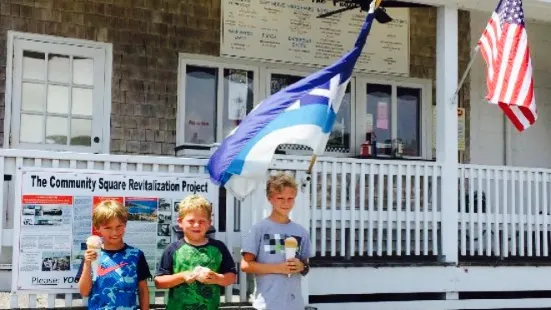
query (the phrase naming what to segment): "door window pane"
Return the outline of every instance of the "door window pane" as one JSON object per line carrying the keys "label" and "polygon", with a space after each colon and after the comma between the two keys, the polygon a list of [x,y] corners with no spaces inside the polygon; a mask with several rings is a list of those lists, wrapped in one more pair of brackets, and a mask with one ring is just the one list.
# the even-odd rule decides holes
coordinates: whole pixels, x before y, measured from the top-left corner
{"label": "door window pane", "polygon": [[254,79],[252,71],[229,69],[224,69],[224,88],[223,123],[223,134],[222,138],[225,138],[233,129],[239,125],[245,116],[247,114],[251,111],[254,105],[253,96],[253,85]]}
{"label": "door window pane", "polygon": [[71,113],[74,115],[92,116],[93,104],[93,93],[92,89],[88,89],[73,87],[72,90],[72,109]]}
{"label": "door window pane", "polygon": [[94,64],[93,59],[77,57],[73,57],[73,70],[72,74],[73,78],[73,84],[89,85],[93,85],[94,70],[93,66]]}
{"label": "door window pane", "polygon": [[217,69],[204,67],[192,66],[186,66],[185,97],[185,122],[184,127],[186,143],[203,144],[210,144],[216,141],[217,100]]}
{"label": "door window pane", "polygon": [[47,105],[47,113],[54,113],[67,114],[69,110],[69,87],[66,86],[50,85],[48,86]]}
{"label": "door window pane", "polygon": [[327,144],[326,151],[331,152],[337,152],[348,153],[350,150],[351,119],[351,89],[350,84],[348,84],[345,95],[343,99],[336,117],[335,123],[333,127]]}
{"label": "door window pane", "polygon": [[44,119],[42,115],[35,115],[25,114],[21,113],[20,132],[20,136],[19,138],[20,142],[33,143],[43,143],[44,125]]}
{"label": "door window pane", "polygon": [[42,112],[44,109],[44,85],[42,84],[29,83],[23,82],[21,90],[21,109],[24,111],[33,111]]}
{"label": "door window pane", "polygon": [[391,113],[391,98],[392,88],[390,85],[372,84],[367,84],[367,104],[366,133],[374,133],[377,144],[377,154],[391,155],[392,141],[392,125],[391,121],[392,117]]}
{"label": "door window pane", "polygon": [[23,51],[23,66],[22,75],[23,79],[32,79],[37,80],[44,81],[45,71],[45,55],[46,54],[32,51]]}
{"label": "door window pane", "polygon": [[408,156],[420,156],[420,109],[421,91],[420,89],[399,87],[397,89],[397,134],[398,142],[403,143],[403,155]]}
{"label": "door window pane", "polygon": [[54,82],[69,83],[69,76],[70,58],[69,56],[61,55],[50,54],[48,57],[48,79],[50,82]]}
{"label": "door window pane", "polygon": [[71,118],[71,136],[70,143],[71,145],[86,146],[91,146],[92,125],[92,121],[89,119],[85,119]]}
{"label": "door window pane", "polygon": [[46,117],[46,143],[50,144],[67,145],[67,129],[68,125],[67,118],[63,117],[51,116]]}

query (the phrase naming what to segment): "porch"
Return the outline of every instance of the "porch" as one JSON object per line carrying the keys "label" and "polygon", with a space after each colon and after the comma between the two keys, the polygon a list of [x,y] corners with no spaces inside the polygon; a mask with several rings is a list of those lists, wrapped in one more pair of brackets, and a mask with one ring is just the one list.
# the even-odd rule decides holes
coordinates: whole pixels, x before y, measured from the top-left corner
{"label": "porch", "polygon": [[[276,156],[271,169],[293,172],[304,187],[300,190],[296,208],[292,213],[293,219],[309,228],[316,254],[311,275],[305,280],[305,294],[311,303],[323,302],[326,294],[386,294],[425,293],[434,295],[430,300],[457,300],[450,293],[475,294],[481,291],[503,292],[512,289],[522,291],[543,290],[533,276],[551,272],[545,265],[549,254],[549,229],[550,170],[476,165],[455,165],[458,172],[459,201],[445,200],[448,195],[442,188],[442,165],[433,162],[343,159],[339,158],[319,158],[309,179],[305,171],[311,158],[295,156]],[[0,192],[1,212],[8,219],[0,225],[1,256],[4,260],[18,253],[11,250],[17,239],[15,218],[17,171],[22,168],[54,168],[78,172],[168,173],[176,175],[205,175],[205,160],[184,158],[117,155],[97,155],[40,151],[2,150],[0,154],[0,170],[4,176]],[[216,238],[224,241],[238,262],[241,237],[253,223],[267,215],[269,209],[264,189],[260,188],[242,203],[221,189],[216,211]],[[238,282],[225,290],[223,300],[232,303],[247,303],[253,283],[240,271]],[[54,293],[47,296],[48,308],[63,302],[67,305],[81,305],[82,301],[68,292],[61,301]],[[30,307],[36,306],[36,296],[48,291],[29,291]],[[387,278],[384,283],[366,285],[365,277]],[[512,285],[513,276],[531,280],[532,284]],[[410,286],[422,275],[430,276],[430,283]],[[377,302],[390,308],[395,297]],[[18,308],[17,295],[13,295],[12,308]],[[549,304],[551,300],[537,298],[536,303]],[[514,263],[533,267],[505,267]],[[166,293],[151,291],[152,296],[161,296]],[[458,255],[458,262],[449,258]],[[498,275],[507,270],[510,275]],[[326,286],[329,281],[337,286]],[[2,279],[9,279],[5,272]],[[12,289],[18,289],[13,282]]]}
{"label": "porch", "polygon": [[[550,169],[525,167],[529,165],[551,167],[547,154],[546,121],[539,121],[532,130],[519,138],[505,125],[497,108],[482,102],[484,70],[481,61],[470,79],[470,94],[462,93],[464,107],[472,119],[466,126],[472,162],[483,163],[490,162],[494,165],[458,164],[458,137],[457,102],[452,99],[467,59],[458,60],[459,25],[457,8],[482,11],[471,16],[471,48],[495,5],[494,1],[448,0],[415,0],[437,6],[434,31],[436,36],[435,55],[423,55],[424,49],[411,59],[412,67],[426,60],[431,66],[418,66],[416,74],[423,71],[423,114],[419,116],[420,154],[416,160],[392,160],[319,157],[311,176],[305,172],[311,157],[290,155],[275,157],[272,169],[293,172],[302,185],[293,218],[309,229],[316,257],[312,261],[312,271],[304,280],[304,296],[320,310],[339,309],[490,309],[551,307],[548,280],[551,276],[549,261],[550,241]],[[24,44],[17,57],[7,57],[6,110],[3,148],[0,152],[0,215],[0,290],[18,290],[16,279],[19,237],[17,223],[20,188],[16,178],[21,168],[51,168],[80,173],[94,172],[206,177],[205,159],[126,155],[90,154],[94,152],[172,152],[174,144],[187,141],[181,127],[186,124],[185,96],[177,92],[176,78],[185,78],[188,66],[216,69],[214,88],[220,91],[216,99],[210,99],[219,112],[212,113],[212,124],[218,124],[211,140],[222,137],[233,125],[218,125],[227,118],[223,114],[224,86],[225,62],[246,63],[236,67],[254,74],[250,107],[271,92],[272,77],[283,74],[305,75],[293,65],[269,64],[223,57],[218,63],[185,63],[182,51],[197,53],[179,47],[162,54],[180,55],[180,59],[154,57],[163,79],[142,84],[139,79],[128,80],[125,75],[156,73],[146,63],[144,67],[124,67],[127,55],[119,52],[113,63],[109,47],[106,61],[98,61],[99,69],[106,67],[106,87],[97,87],[101,113],[94,112],[94,141],[89,154],[27,150],[18,139],[21,114],[20,85],[25,78],[12,79],[12,58],[22,61]],[[216,238],[224,241],[238,262],[242,234],[269,212],[264,190],[259,189],[245,201],[239,201],[220,188],[216,202]],[[23,290],[11,296],[11,307],[78,307],[87,303],[72,289],[61,292],[48,290]],[[225,290],[221,301],[231,305],[246,305],[253,287],[252,278],[239,271],[238,282]],[[383,127],[397,136],[395,109],[398,88],[412,85],[411,77],[374,77],[374,82],[393,80],[389,94],[392,116]],[[351,115],[365,113],[369,75],[362,73],[352,87],[359,94],[351,98],[359,103],[345,113]],[[539,58],[534,57],[537,93],[541,99],[550,93],[544,82],[551,80],[551,68]],[[367,125],[360,119],[349,122],[349,156],[357,154]],[[526,0],[526,16],[540,20],[549,20],[551,6],[544,1]],[[538,55],[546,55],[549,26],[541,26],[530,40],[538,45]],[[156,118],[146,113],[137,117],[125,113],[142,105],[150,112],[163,106],[171,117]],[[168,139],[159,144],[153,132],[134,129],[150,122]],[[103,38],[94,40],[112,42],[112,29],[99,24]],[[162,304],[168,292],[151,290],[151,300]],[[431,109],[437,109],[435,129],[431,130]],[[144,137],[127,143],[126,139],[140,131]],[[547,104],[538,100],[539,111],[547,110]],[[154,85],[155,91],[140,89],[141,85]],[[528,148],[532,156],[521,158],[515,151],[524,155]],[[170,103],[178,104],[175,118]],[[122,39],[133,32],[123,28]],[[111,81],[123,87],[114,87],[111,99]],[[58,47],[47,52],[66,53]],[[435,158],[430,143],[435,138]],[[134,125],[121,125],[128,118]],[[115,43],[115,51],[124,45]],[[210,34],[217,31],[203,27]],[[112,64],[116,73],[110,76]],[[219,28],[220,20],[212,24]],[[211,56],[220,51],[208,51]],[[179,66],[177,76],[173,66]]]}

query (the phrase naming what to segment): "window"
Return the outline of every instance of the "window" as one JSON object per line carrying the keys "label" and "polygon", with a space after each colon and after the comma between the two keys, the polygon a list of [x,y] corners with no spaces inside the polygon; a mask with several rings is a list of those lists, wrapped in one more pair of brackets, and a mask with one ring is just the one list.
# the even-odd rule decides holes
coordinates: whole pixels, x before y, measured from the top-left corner
{"label": "window", "polygon": [[179,134],[177,138],[179,144],[211,146],[209,145],[220,141],[230,133],[253,108],[255,101],[254,93],[255,83],[255,73],[253,69],[230,65],[226,66],[204,62],[197,62],[189,63],[181,62],[181,74],[183,78],[180,85],[184,96],[180,98],[180,106],[186,112],[179,116],[178,133],[183,132],[183,140]]}
{"label": "window", "polygon": [[[351,116],[351,82],[348,86],[344,97],[338,112],[333,128],[326,146],[326,153],[343,153],[347,154],[351,151],[350,147],[351,143],[351,129],[352,125]],[[276,73],[272,72],[270,75],[270,94],[274,94],[280,90],[302,79],[306,74],[299,75],[295,74]],[[278,149],[291,153],[303,151],[312,152],[311,148],[300,145],[283,145]]]}
{"label": "window", "polygon": [[421,157],[423,154],[421,139],[422,107],[422,94],[421,87],[410,87],[372,83],[368,83],[366,87],[366,133],[373,133],[377,143],[377,154],[392,156],[400,149],[403,156],[410,157]]}
{"label": "window", "polygon": [[[184,54],[180,54],[180,86],[177,143],[189,151],[185,154],[204,156],[213,143],[221,142],[261,100],[300,80],[317,69],[278,64],[274,65],[251,60]],[[428,158],[431,152],[424,149],[431,138],[430,123],[433,119],[426,115],[430,107],[432,86],[428,80],[382,77],[376,79],[366,74],[358,73],[352,77],[348,86],[327,144],[325,155],[332,156],[359,156],[361,144],[365,141],[368,132],[376,133],[378,155],[391,157],[399,145],[404,157]],[[281,145],[278,150],[290,154],[311,154],[311,149],[301,145]]]}
{"label": "window", "polygon": [[111,45],[94,42],[9,32],[10,49],[13,54],[13,63],[8,63],[8,67],[13,74],[11,90],[8,100],[11,99],[11,118],[8,126],[9,130],[8,147],[101,153],[109,151],[110,88],[111,80],[110,69]]}

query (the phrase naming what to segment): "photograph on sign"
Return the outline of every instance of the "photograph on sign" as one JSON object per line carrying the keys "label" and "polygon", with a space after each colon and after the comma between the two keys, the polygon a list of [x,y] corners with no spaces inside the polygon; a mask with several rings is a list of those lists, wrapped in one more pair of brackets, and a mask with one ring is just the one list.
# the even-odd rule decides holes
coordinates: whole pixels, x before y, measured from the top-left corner
{"label": "photograph on sign", "polygon": [[114,200],[126,207],[129,215],[124,237],[124,242],[143,251],[151,272],[154,274],[163,251],[170,243],[176,240],[172,232],[178,216],[177,203],[190,194],[201,194],[215,205],[218,203],[218,188],[210,182],[208,175],[188,176],[170,176],[152,173],[120,174],[101,171],[83,171],[64,169],[25,169],[18,174],[21,186],[21,196],[17,198],[20,210],[17,215],[18,231],[19,238],[14,263],[18,266],[14,275],[18,290],[47,291],[56,291],[65,292],[69,289],[76,289],[78,285],[74,279],[82,261],[87,237],[99,234],[92,226],[92,215],[95,207],[106,200]]}

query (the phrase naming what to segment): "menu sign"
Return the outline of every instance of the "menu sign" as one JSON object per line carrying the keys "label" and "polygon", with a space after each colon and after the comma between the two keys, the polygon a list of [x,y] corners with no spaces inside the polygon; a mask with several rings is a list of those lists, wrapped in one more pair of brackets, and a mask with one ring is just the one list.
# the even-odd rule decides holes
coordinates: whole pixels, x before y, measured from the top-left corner
{"label": "menu sign", "polygon": [[[248,58],[316,66],[331,64],[337,59],[353,47],[367,13],[356,9],[347,11],[324,18],[316,18],[320,14],[340,8],[330,1],[310,0],[222,0],[222,25],[221,56]],[[358,71],[380,72],[408,76],[409,72],[409,8],[388,8],[387,12],[393,18],[392,22],[385,24],[374,22],[364,50],[355,68]]]}

